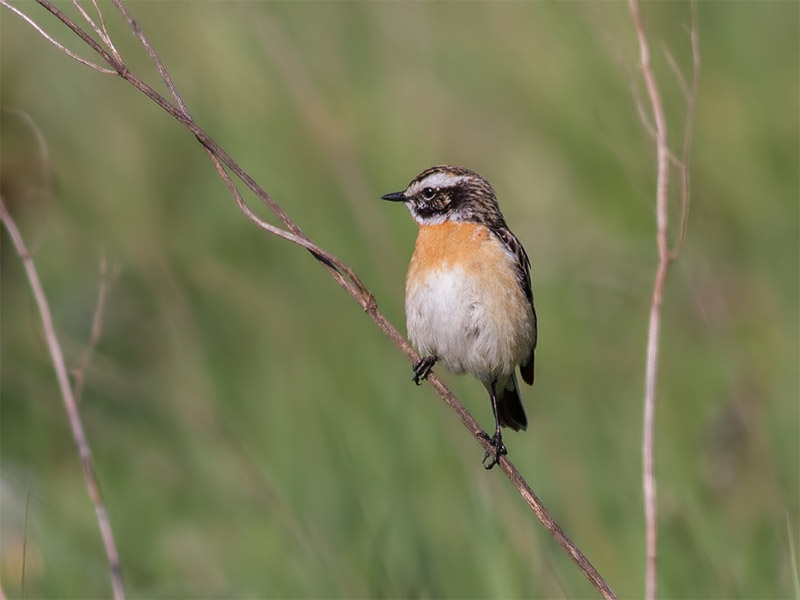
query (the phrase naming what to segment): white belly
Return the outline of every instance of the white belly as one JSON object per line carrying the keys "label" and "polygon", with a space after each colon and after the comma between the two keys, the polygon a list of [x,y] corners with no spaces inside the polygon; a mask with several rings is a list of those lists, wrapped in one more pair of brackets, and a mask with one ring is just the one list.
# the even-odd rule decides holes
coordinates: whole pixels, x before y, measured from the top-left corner
{"label": "white belly", "polygon": [[[455,373],[471,372],[485,383],[502,376],[510,375],[519,364],[528,358],[532,345],[532,312],[513,275],[509,277],[504,273],[497,273],[491,285],[476,286],[476,275],[468,274],[460,265],[432,270],[406,289],[406,312],[408,333],[412,342],[422,356],[434,356]],[[487,282],[484,271],[483,283]]]}

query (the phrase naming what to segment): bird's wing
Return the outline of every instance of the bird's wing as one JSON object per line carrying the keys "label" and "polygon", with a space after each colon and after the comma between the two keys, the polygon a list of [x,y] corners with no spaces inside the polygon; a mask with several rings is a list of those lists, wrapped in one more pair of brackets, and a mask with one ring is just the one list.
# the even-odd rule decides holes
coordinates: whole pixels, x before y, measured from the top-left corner
{"label": "bird's wing", "polygon": [[505,225],[491,229],[508,251],[515,257],[517,276],[517,281],[530,304],[533,316],[533,339],[528,359],[519,367],[524,381],[531,386],[534,380],[534,353],[537,343],[538,332],[537,327],[537,318],[535,309],[530,277],[530,261],[522,244],[509,228]]}

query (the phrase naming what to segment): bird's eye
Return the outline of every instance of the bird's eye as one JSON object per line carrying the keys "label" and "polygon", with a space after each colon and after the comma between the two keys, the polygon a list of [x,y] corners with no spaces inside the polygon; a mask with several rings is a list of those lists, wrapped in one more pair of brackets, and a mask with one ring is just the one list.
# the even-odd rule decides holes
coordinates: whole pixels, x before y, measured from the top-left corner
{"label": "bird's eye", "polygon": [[428,201],[432,200],[435,197],[436,193],[436,189],[428,187],[422,190],[421,194],[423,198],[424,199]]}

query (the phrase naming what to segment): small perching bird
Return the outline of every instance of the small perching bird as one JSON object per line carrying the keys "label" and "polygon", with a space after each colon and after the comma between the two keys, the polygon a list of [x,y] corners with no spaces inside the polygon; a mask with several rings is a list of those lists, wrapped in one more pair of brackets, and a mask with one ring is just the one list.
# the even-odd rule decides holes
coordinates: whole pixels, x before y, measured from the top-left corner
{"label": "small perching bird", "polygon": [[534,379],[534,353],[537,341],[537,322],[529,273],[530,263],[523,246],[507,226],[498,206],[494,190],[483,177],[465,168],[447,165],[429,168],[415,177],[404,191],[383,195],[382,199],[406,203],[420,229],[407,275],[405,304],[408,334],[421,357],[414,367],[414,382],[418,384],[428,376],[437,360],[456,374],[471,373],[483,383],[490,395],[495,422],[495,433],[489,440],[495,452],[487,451],[483,463],[488,470],[507,452],[502,440],[501,427],[526,430],[527,420],[515,374],[518,366],[524,381],[532,386]]}

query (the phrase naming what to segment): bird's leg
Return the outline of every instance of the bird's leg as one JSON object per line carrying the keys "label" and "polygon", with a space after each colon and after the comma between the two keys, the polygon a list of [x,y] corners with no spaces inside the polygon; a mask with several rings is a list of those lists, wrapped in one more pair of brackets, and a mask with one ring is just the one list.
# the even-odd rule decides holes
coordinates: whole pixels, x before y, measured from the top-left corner
{"label": "bird's leg", "polygon": [[426,356],[421,358],[414,364],[413,369],[414,375],[413,380],[416,385],[420,385],[421,380],[426,380],[437,360],[436,356]]}
{"label": "bird's leg", "polygon": [[[490,470],[494,465],[499,463],[500,455],[507,455],[507,450],[503,443],[498,415],[498,404],[496,392],[496,380],[491,382],[491,398],[492,408],[496,426],[494,436],[489,439],[490,448],[486,453],[482,462],[486,470]],[[487,465],[485,461],[491,457],[491,461]],[[495,449],[493,452],[491,448]]]}

